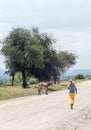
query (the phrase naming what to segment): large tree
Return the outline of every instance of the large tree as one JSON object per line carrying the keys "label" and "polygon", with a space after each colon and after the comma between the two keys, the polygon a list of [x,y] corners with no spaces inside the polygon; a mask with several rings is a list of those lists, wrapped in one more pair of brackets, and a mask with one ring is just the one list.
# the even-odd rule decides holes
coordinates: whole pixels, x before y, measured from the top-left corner
{"label": "large tree", "polygon": [[27,74],[31,74],[31,70],[32,66],[39,67],[43,65],[43,54],[42,50],[43,51],[42,47],[39,43],[39,42],[34,35],[31,35],[34,33],[32,33],[28,30],[21,28],[16,28],[12,30],[8,36],[4,39],[3,43],[2,52],[4,55],[6,59],[6,61],[5,61],[9,69],[14,70],[14,72],[21,72],[22,74],[22,81],[23,79],[22,86],[24,88],[26,88],[27,84],[26,82],[27,76]]}
{"label": "large tree", "polygon": [[76,60],[77,56],[74,54],[67,51],[60,51],[58,52],[54,50],[52,50],[48,52],[48,49],[46,54],[45,52],[44,63],[44,67],[42,68],[37,68],[33,69],[35,70],[35,77],[36,77],[40,80],[52,80],[50,79],[54,80],[55,84],[57,80],[60,79],[61,74],[63,74],[63,73],[74,65],[76,64]]}
{"label": "large tree", "polygon": [[20,72],[21,72],[22,76],[22,87],[25,88],[26,88],[27,84],[27,77],[30,77],[32,74],[40,80],[49,80],[52,78],[53,78],[56,84],[56,81],[59,77],[62,71],[63,72],[69,68],[76,63],[76,56],[73,54],[66,51],[57,52],[53,47],[54,42],[55,44],[55,39],[46,33],[40,33],[37,28],[34,28],[30,31],[26,29],[22,28],[14,28],[10,33],[3,41],[2,54],[5,56],[6,60],[5,59],[7,69],[10,73],[15,75],[15,73]]}

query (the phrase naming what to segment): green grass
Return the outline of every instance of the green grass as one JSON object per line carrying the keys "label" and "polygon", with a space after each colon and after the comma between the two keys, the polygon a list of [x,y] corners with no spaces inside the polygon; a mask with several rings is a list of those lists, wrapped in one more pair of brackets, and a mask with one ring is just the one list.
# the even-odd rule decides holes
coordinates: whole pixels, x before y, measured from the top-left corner
{"label": "green grass", "polygon": [[18,88],[10,87],[0,87],[0,100],[10,99],[20,97],[32,95],[36,95],[37,93],[37,89],[31,89],[33,88],[29,89],[25,89],[18,87],[20,88],[16,87]]}
{"label": "green grass", "polygon": [[[37,84],[33,85],[32,85],[28,88],[25,89],[20,86],[15,85],[14,87],[13,85],[13,87],[8,84],[6,84],[0,87],[0,100],[12,99],[15,98],[27,96],[32,95],[37,95],[38,93],[38,88],[37,90],[38,85]],[[48,91],[51,92],[61,90],[66,89],[68,82],[69,81],[61,81],[61,82],[57,84],[53,84],[55,85],[49,87]],[[75,80],[77,81],[73,81],[76,83],[86,81],[84,80]],[[42,90],[42,94],[46,93],[44,92],[46,91]]]}
{"label": "green grass", "polygon": [[52,85],[54,86],[49,87],[49,91],[56,91],[65,89],[67,86],[67,81],[63,81],[57,84]]}
{"label": "green grass", "polygon": [[[0,87],[0,100],[12,99],[15,98],[27,96],[33,95],[37,95],[38,93],[38,87],[37,89],[38,85],[35,84],[35,85],[28,86],[30,87],[25,89],[20,86],[14,85],[16,86],[11,86],[8,84],[6,84]],[[66,86],[67,83],[63,81],[61,83],[57,84],[54,85],[49,87],[48,91],[51,92],[61,90],[67,87]],[[44,88],[41,92],[43,95],[45,92]]]}

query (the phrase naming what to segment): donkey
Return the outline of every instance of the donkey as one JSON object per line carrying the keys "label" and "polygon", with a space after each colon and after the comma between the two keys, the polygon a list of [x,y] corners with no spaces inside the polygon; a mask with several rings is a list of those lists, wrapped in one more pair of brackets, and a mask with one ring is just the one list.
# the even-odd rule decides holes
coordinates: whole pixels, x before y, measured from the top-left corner
{"label": "donkey", "polygon": [[41,95],[41,92],[44,87],[45,91],[45,94],[48,95],[48,87],[54,83],[50,81],[49,82],[43,83],[39,83],[38,90],[38,95]]}

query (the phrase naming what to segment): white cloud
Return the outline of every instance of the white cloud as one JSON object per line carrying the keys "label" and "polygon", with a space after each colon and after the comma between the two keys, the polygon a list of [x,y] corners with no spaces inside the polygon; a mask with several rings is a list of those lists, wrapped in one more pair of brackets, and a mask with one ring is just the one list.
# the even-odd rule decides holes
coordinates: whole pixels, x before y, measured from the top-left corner
{"label": "white cloud", "polygon": [[[29,29],[32,27],[39,27],[40,31],[49,32],[47,33],[52,33],[54,37],[57,41],[56,48],[60,50],[61,49],[65,49],[77,54],[79,57],[78,61],[77,59],[77,65],[74,67],[81,68],[91,68],[90,65],[91,64],[89,58],[90,56],[91,58],[91,44],[90,46],[91,40],[91,1],[89,0],[14,0],[16,1],[8,0],[0,0],[0,38],[2,38],[8,34],[13,27],[25,27]],[[3,62],[1,61],[5,60],[0,56],[1,57],[0,62],[0,67],[3,66]]]}

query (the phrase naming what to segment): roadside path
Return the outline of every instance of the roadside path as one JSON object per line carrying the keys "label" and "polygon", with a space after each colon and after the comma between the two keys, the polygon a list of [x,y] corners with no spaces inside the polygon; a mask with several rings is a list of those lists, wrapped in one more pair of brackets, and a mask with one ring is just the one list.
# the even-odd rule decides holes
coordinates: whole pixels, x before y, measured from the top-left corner
{"label": "roadside path", "polygon": [[86,82],[78,83],[77,86],[78,90],[78,94],[76,95],[76,99],[74,108],[75,109],[71,110],[69,104],[69,99],[68,90],[59,91],[57,92],[49,93],[49,95],[34,96],[30,96],[21,98],[4,101],[1,101],[0,104],[0,130],[91,130],[91,86],[91,81],[84,81]]}

